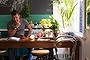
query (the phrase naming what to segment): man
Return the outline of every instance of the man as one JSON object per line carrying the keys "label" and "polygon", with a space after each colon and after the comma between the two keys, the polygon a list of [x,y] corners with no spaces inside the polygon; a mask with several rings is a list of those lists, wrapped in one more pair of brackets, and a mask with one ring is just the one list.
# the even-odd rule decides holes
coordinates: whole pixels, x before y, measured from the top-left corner
{"label": "man", "polygon": [[[15,36],[16,37],[20,37],[21,35],[24,36],[24,29],[27,28],[28,29],[28,33],[26,37],[29,37],[31,33],[32,29],[30,25],[27,21],[28,20],[22,19],[21,19],[19,14],[17,10],[13,10],[11,13],[12,17],[12,20],[8,22],[7,26],[8,34],[10,37]],[[10,48],[8,49],[9,55],[9,60],[15,60],[15,49],[14,48]]]}

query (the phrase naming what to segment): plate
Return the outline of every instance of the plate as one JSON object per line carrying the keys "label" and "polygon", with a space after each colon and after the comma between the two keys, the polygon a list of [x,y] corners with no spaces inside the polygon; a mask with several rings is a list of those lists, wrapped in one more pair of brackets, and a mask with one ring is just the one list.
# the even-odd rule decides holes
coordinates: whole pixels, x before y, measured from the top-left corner
{"label": "plate", "polygon": [[49,41],[51,39],[46,39],[38,38],[37,41]]}
{"label": "plate", "polygon": [[40,39],[54,39],[51,37],[40,37]]}

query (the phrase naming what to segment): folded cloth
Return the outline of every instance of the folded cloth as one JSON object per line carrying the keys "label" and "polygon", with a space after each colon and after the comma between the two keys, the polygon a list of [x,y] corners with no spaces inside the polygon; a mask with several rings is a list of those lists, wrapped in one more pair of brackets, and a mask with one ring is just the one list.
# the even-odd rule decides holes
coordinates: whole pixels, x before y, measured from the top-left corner
{"label": "folded cloth", "polygon": [[17,37],[9,37],[8,40],[17,41],[19,41],[21,39]]}

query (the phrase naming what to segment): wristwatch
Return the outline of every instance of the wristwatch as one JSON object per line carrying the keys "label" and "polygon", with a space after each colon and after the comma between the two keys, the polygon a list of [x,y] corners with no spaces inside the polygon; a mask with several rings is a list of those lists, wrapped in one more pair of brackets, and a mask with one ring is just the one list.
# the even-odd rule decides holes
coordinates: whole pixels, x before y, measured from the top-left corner
{"label": "wristwatch", "polygon": [[14,29],[16,30],[18,28],[15,27]]}

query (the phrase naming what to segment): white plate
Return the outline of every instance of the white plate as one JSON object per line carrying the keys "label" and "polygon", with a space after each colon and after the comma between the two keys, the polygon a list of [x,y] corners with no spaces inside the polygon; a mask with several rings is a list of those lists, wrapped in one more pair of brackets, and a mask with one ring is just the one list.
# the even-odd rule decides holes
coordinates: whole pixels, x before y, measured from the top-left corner
{"label": "white plate", "polygon": [[49,41],[51,39],[46,39],[38,38],[37,41]]}

